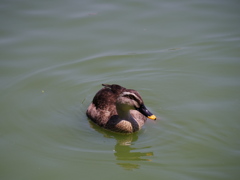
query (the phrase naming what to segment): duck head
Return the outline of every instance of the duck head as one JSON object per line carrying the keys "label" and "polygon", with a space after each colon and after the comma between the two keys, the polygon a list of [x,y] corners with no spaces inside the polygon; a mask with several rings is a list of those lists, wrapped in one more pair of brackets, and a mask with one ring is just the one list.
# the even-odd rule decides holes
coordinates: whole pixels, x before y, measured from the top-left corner
{"label": "duck head", "polygon": [[150,119],[155,120],[156,120],[156,116],[151,113],[146,107],[140,95],[137,91],[130,89],[128,89],[120,94],[120,95],[117,99],[116,104],[117,110],[120,116],[127,116],[125,115],[129,113],[129,110],[136,110],[138,111],[145,116]]}

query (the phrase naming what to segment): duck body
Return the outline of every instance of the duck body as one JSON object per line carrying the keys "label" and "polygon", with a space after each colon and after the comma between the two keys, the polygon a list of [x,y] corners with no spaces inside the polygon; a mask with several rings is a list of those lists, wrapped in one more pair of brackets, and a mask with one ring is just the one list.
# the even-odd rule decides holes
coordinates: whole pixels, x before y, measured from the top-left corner
{"label": "duck body", "polygon": [[155,120],[156,118],[145,106],[141,97],[139,93],[132,89],[127,89],[119,85],[115,84],[110,85],[106,84],[103,84],[103,88],[97,92],[87,110],[86,115],[95,123],[101,127],[112,131],[124,133],[132,133],[140,130],[146,121],[147,117]]}

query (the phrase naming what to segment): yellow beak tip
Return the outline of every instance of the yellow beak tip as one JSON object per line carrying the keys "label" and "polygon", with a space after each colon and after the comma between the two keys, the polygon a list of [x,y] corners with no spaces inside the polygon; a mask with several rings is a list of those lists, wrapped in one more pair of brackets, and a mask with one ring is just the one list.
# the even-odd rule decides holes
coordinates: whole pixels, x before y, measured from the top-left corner
{"label": "yellow beak tip", "polygon": [[155,115],[152,115],[147,117],[150,119],[155,120],[157,119]]}

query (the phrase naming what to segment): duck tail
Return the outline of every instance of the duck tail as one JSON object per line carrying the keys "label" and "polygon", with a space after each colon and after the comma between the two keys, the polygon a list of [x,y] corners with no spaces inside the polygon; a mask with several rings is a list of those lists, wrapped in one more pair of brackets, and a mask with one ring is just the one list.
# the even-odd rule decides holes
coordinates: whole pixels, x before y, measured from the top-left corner
{"label": "duck tail", "polygon": [[102,84],[102,86],[106,87],[111,88],[112,85],[106,84]]}

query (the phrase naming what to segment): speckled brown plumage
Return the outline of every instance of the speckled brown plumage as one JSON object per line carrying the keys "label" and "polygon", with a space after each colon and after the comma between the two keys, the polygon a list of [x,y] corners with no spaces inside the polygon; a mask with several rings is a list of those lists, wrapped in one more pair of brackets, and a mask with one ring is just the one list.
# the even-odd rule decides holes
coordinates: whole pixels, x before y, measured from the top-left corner
{"label": "speckled brown plumage", "polygon": [[[110,85],[106,84],[103,84],[104,87],[96,93],[91,104],[89,106],[86,113],[89,118],[94,122],[100,126],[106,129],[113,131],[125,133],[131,133],[140,130],[147,118],[143,114],[139,112],[138,107],[139,109],[141,105],[145,107],[142,99],[139,93],[132,89],[127,89],[119,85],[115,84]],[[126,103],[126,108],[131,107],[128,112],[129,112],[127,118],[124,119],[117,113],[121,111],[117,109],[116,104],[120,104],[124,108]],[[146,109],[150,114],[150,112]],[[127,115],[127,113],[124,114]]]}

